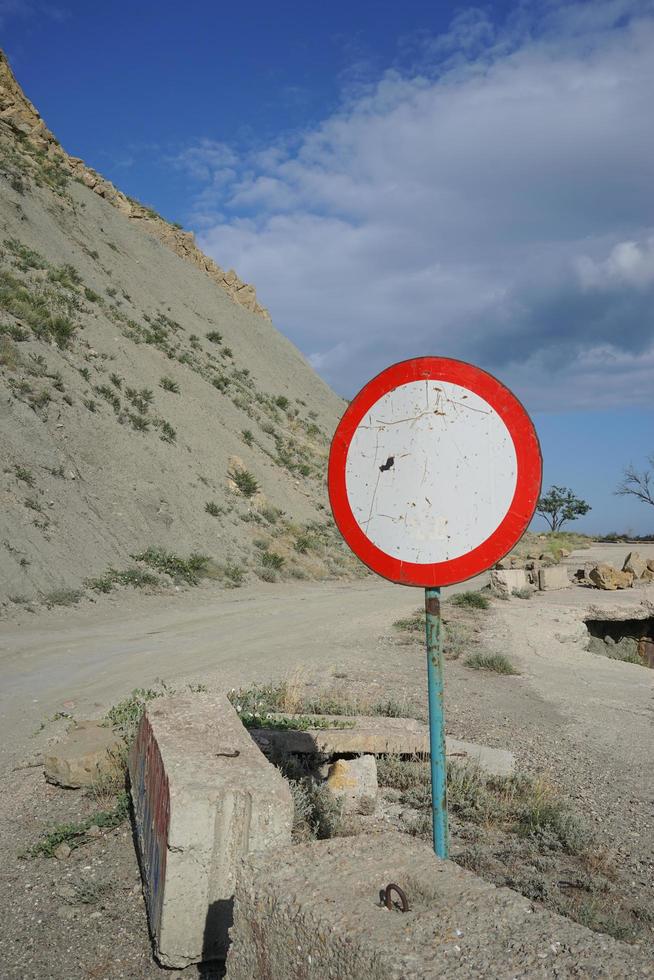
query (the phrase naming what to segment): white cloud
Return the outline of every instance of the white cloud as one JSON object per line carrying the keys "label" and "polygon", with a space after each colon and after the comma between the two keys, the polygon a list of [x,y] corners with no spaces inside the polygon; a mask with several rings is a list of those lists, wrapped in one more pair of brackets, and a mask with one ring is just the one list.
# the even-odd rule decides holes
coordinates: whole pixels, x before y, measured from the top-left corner
{"label": "white cloud", "polygon": [[[419,39],[419,68],[390,70],[373,86],[349,95],[342,108],[308,133],[240,157],[207,141],[187,152],[188,165],[203,185],[197,201],[202,246],[219,261],[254,283],[276,324],[300,346],[331,383],[346,395],[392,360],[427,352],[466,357],[510,380],[531,407],[587,405],[603,369],[611,372],[612,403],[652,402],[642,377],[652,368],[654,275],[652,228],[647,225],[653,181],[654,128],[649,125],[654,84],[654,9],[651,3],[600,0],[594,3],[546,4],[535,22],[522,6],[502,31],[475,11],[458,17],[447,37]],[[619,365],[609,359],[587,362],[591,351],[612,351]]]}

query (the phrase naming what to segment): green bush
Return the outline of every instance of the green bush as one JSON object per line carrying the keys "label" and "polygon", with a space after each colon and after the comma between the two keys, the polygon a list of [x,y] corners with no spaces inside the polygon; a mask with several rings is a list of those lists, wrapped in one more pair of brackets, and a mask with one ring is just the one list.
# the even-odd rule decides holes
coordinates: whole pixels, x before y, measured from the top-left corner
{"label": "green bush", "polygon": [[469,657],[464,661],[464,665],[470,668],[478,670],[486,670],[505,675],[515,675],[519,674],[506,656],[498,653],[492,654],[476,653]]}
{"label": "green bush", "polygon": [[259,485],[253,474],[248,470],[240,468],[234,468],[228,474],[229,478],[233,481],[240,492],[246,497],[253,497],[259,490]]}
{"label": "green bush", "polygon": [[475,591],[467,591],[453,596],[449,599],[451,604],[461,607],[484,609],[489,608],[489,600],[479,592]]}
{"label": "green bush", "polygon": [[210,557],[199,553],[191,553],[186,559],[160,548],[150,547],[143,552],[130,555],[133,560],[142,562],[158,571],[169,575],[175,580],[181,580],[191,585],[197,585],[200,579],[208,574],[210,570]]}
{"label": "green bush", "polygon": [[178,394],[180,390],[178,384],[174,380],[167,376],[163,376],[160,380],[160,385],[163,389],[172,393]]}

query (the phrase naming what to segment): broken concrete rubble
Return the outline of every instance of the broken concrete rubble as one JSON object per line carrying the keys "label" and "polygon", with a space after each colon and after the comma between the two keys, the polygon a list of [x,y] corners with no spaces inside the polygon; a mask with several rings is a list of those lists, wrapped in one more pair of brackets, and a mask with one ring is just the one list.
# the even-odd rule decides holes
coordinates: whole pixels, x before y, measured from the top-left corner
{"label": "broken concrete rubble", "polygon": [[492,569],[490,579],[491,589],[503,595],[510,595],[515,590],[519,590],[527,586],[527,578],[524,568],[512,568],[510,569]]}
{"label": "broken concrete rubble", "polygon": [[[412,980],[527,977],[542,980],[556,976],[617,977],[652,977],[651,964],[645,951],[589,930],[547,910],[507,888],[498,888],[451,862],[438,859],[428,844],[397,833],[384,834],[328,840],[253,856],[245,861],[236,888],[234,925],[230,931],[231,944],[226,964],[226,980],[287,980],[291,977],[378,980],[385,977]],[[393,881],[406,892],[410,911],[388,910],[380,901],[380,891]]]}
{"label": "broken concrete rubble", "polygon": [[287,782],[255,746],[227,698],[194,695],[158,699],[146,707],[129,759],[131,789],[148,913],[157,959],[166,966],[181,967],[224,955],[231,918],[236,874],[239,859],[249,852],[290,843],[294,807]]}
{"label": "broken concrete rubble", "polygon": [[[294,754],[312,754],[328,756],[369,754],[376,755],[429,755],[429,727],[416,719],[375,716],[346,717],[321,715],[303,715],[302,719],[315,718],[322,727],[305,730],[282,728],[250,729],[249,733],[265,754],[271,751]],[[507,751],[458,740],[447,735],[446,742],[446,755],[453,761],[473,763],[493,775],[508,775],[514,769],[514,755]]]}
{"label": "broken concrete rubble", "polygon": [[97,721],[81,720],[67,734],[62,740],[49,747],[44,756],[44,773],[47,781],[69,788],[77,788],[91,785],[95,782],[116,772],[121,766],[119,760],[123,747],[123,742],[112,729]]}
{"label": "broken concrete rubble", "polygon": [[538,586],[541,591],[557,590],[570,587],[572,583],[569,578],[567,567],[563,565],[555,565],[553,566],[540,568],[538,572]]}
{"label": "broken concrete rubble", "polygon": [[326,785],[329,790],[337,799],[341,800],[343,813],[352,813],[359,812],[368,814],[373,812],[376,805],[378,793],[377,769],[374,755],[365,755],[352,759],[338,759],[330,765],[328,769]]}

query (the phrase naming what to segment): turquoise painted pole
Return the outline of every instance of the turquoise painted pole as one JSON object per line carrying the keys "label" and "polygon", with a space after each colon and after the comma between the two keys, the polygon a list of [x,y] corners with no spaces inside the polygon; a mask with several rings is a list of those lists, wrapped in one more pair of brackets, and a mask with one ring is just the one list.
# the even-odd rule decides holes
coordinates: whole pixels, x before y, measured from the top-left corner
{"label": "turquoise painted pole", "polygon": [[430,743],[433,843],[434,851],[440,857],[446,859],[449,851],[447,800],[447,775],[444,714],[444,661],[442,643],[442,628],[440,610],[440,588],[426,588],[425,593],[428,688]]}

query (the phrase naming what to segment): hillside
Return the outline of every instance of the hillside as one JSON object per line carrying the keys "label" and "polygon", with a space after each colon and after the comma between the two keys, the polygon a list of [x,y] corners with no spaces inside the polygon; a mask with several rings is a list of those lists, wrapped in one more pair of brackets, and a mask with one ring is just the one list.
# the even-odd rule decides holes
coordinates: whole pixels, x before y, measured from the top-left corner
{"label": "hillside", "polygon": [[65,154],[18,87],[4,59],[0,61],[0,489],[0,596],[4,603],[69,603],[80,593],[143,584],[158,587],[195,579],[207,573],[227,586],[258,578],[350,575],[356,567],[332,526],[326,495],[325,466],[329,440],[344,404],[318,377],[296,348],[274,328],[251,287],[202,256],[190,237],[115,190],[76,159]]}

